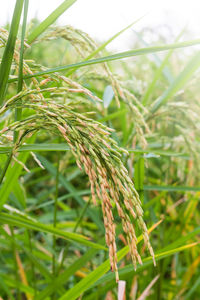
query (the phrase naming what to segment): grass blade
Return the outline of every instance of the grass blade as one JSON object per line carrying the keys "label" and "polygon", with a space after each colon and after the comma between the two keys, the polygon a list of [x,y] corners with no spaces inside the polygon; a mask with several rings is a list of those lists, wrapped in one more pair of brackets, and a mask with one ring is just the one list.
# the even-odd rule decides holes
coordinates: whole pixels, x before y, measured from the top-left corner
{"label": "grass blade", "polygon": [[[157,81],[160,77],[169,60],[172,55],[174,51],[174,49],[171,49],[166,56],[160,66],[155,73],[154,77],[152,81],[148,87],[142,100],[143,105],[146,105],[148,102],[151,94],[152,96],[153,92],[153,91],[155,87]],[[175,41],[175,42],[179,42],[178,41],[182,35],[185,29],[185,27],[178,36]]]}
{"label": "grass blade", "polygon": [[[188,47],[200,44],[200,39],[195,39],[195,40],[165,45],[150,47],[137,49],[129,51],[119,53],[115,54],[90,60],[67,65],[45,70],[45,71],[38,72],[33,74],[24,76],[24,79],[40,76],[47,74],[51,74],[56,72],[60,72],[68,70],[75,68],[80,68],[86,66],[92,65],[105,62],[117,60],[132,57],[147,54],[158,52],[166,51],[167,50]],[[9,80],[9,82],[13,82],[17,80],[14,78]]]}
{"label": "grass blade", "polygon": [[123,33],[130,28],[135,24],[141,20],[144,16],[143,16],[139,18],[135,21],[130,24],[114,35],[109,39],[105,42],[93,52],[85,59],[88,60],[93,57],[101,51],[106,48],[107,45],[109,44]]}
{"label": "grass blade", "polygon": [[16,40],[18,31],[21,14],[23,5],[23,0],[17,0],[16,3],[13,15],[10,31],[8,39],[6,46],[4,50],[3,56],[0,68],[0,105],[3,103],[7,85],[9,75],[13,57],[15,45]]}
{"label": "grass blade", "polygon": [[34,31],[29,35],[28,40],[28,44],[30,44],[40,35],[52,24],[58,19],[58,17],[62,15],[71,5],[77,1],[78,0],[65,0],[62,4],[57,7],[42,23],[40,23],[38,27],[34,29]]}
{"label": "grass blade", "polygon": [[[23,86],[23,66],[24,48],[24,42],[26,30],[27,21],[28,9],[29,4],[29,0],[25,0],[24,3],[24,12],[22,28],[21,41],[20,52],[19,65],[18,82],[17,92],[19,92],[22,90]],[[20,120],[22,112],[22,109],[20,108],[16,108],[15,111],[15,121]],[[14,136],[16,141],[18,135],[15,131]]]}
{"label": "grass blade", "polygon": [[68,280],[70,276],[72,276],[75,272],[83,267],[87,262],[91,260],[92,257],[96,254],[98,250],[96,249],[91,249],[85,253],[82,257],[77,260],[72,264],[63,272],[50,284],[40,293],[37,296],[36,300],[41,300],[48,296],[49,296],[57,289]]}
{"label": "grass blade", "polygon": [[200,187],[188,186],[165,186],[151,185],[153,186],[148,185],[144,185],[143,188],[144,190],[149,191],[165,191],[182,192],[195,192],[200,191]]}
{"label": "grass blade", "polygon": [[68,232],[63,231],[59,229],[49,225],[43,224],[37,221],[34,222],[28,219],[23,218],[18,216],[10,215],[6,213],[0,213],[1,219],[0,217],[0,222],[4,224],[10,224],[16,226],[33,230],[42,231],[44,232],[53,234],[64,239],[66,239],[70,241],[77,242],[86,246],[88,246],[97,249],[106,250],[107,252],[107,248],[99,244],[90,241],[85,237],[76,233]]}
{"label": "grass blade", "polygon": [[[135,24],[141,20],[144,16],[141,17],[127,26],[127,27],[124,28],[120,31],[114,35],[100,46],[88,56],[83,60],[86,61],[90,59],[100,52],[101,51],[105,49],[107,45],[108,45],[114,40],[127,30],[133,26]],[[77,68],[74,68],[74,69],[70,71],[67,75],[68,76],[72,74]]]}
{"label": "grass blade", "polygon": [[[137,274],[147,269],[147,267],[151,266],[153,262],[152,261],[150,257],[143,259],[143,265],[138,266],[136,271],[134,270],[132,265],[131,264],[119,270],[119,273],[121,280],[126,280],[135,274]],[[107,285],[109,289],[111,289],[116,286],[115,277],[114,279],[114,274],[110,272],[111,273],[107,274],[97,281],[95,283],[92,287],[100,285],[100,284],[104,284],[105,288],[103,287],[98,294],[105,294],[107,290]],[[159,261],[172,255],[189,249],[198,245],[198,243],[193,243],[186,245],[182,246],[166,251],[165,250],[160,253],[155,255],[156,259],[156,261]],[[95,293],[94,293],[87,299],[95,299]],[[71,298],[71,300],[75,299]]]}
{"label": "grass blade", "polygon": [[23,80],[23,65],[24,47],[24,42],[26,30],[27,20],[28,8],[29,4],[29,0],[24,0],[24,14],[22,27],[21,44],[20,50],[19,67],[18,84],[17,92],[20,92],[22,90]]}
{"label": "grass blade", "polygon": [[[171,83],[173,79],[173,77],[170,70],[166,65],[162,72],[163,74],[163,75],[168,82]],[[160,67],[162,63],[160,58],[159,57],[156,53],[153,53],[152,56],[152,60],[158,68]],[[133,30],[133,31],[139,39],[140,42],[146,47],[150,46],[149,45],[143,37],[141,33],[139,32],[137,32]]]}
{"label": "grass blade", "polygon": [[[40,144],[31,144],[23,145],[17,150],[20,152],[25,152],[30,151],[39,152],[64,151],[68,151],[70,150],[69,146],[65,143],[55,144],[44,143]],[[144,149],[134,149],[128,148],[130,149],[125,149],[130,153],[135,153],[142,154],[149,153],[153,155],[154,155],[154,157],[164,156],[175,157],[181,157],[184,159],[190,159],[189,154],[185,153],[178,152],[174,152],[169,150],[157,150],[152,148],[143,150]],[[4,154],[9,153],[12,148],[9,146],[4,145],[0,145],[0,154]],[[118,114],[118,112],[117,111],[116,115],[120,115],[122,113]],[[123,112],[124,114],[124,109]]]}
{"label": "grass blade", "polygon": [[[73,193],[74,193],[74,198],[83,208],[85,205],[85,203],[81,197],[77,195],[76,190],[72,184],[61,174],[59,176],[59,180],[62,185],[68,192]],[[103,224],[95,210],[88,207],[87,209],[87,213],[98,227],[102,232],[104,232],[104,228]],[[47,159],[40,155],[40,157],[38,154],[39,159],[45,168],[54,176],[56,176],[56,169]]]}
{"label": "grass blade", "polygon": [[159,109],[161,105],[165,104],[169,99],[175,95],[175,93],[179,91],[187,82],[193,74],[200,66],[200,52],[197,52],[192,58],[189,62],[185,67],[181,73],[176,78],[169,87],[153,104],[151,109],[152,113],[154,113]]}
{"label": "grass blade", "polygon": [[[18,179],[23,168],[22,165],[15,162],[13,165],[9,164],[6,174],[6,177],[2,184],[0,188],[0,211],[1,211],[4,204],[7,200],[9,195],[11,192],[13,188],[13,187]],[[29,156],[29,155],[28,151],[27,153],[20,153],[19,157],[18,155],[18,160],[25,164]],[[29,140],[29,142],[34,142],[35,138],[35,136],[32,136]]]}
{"label": "grass blade", "polygon": [[[72,299],[70,300],[76,299],[85,291],[90,288],[93,284],[107,272],[110,270],[110,263],[109,259],[108,259],[83,279],[79,282],[72,288],[63,295],[59,300],[63,300]],[[125,246],[124,248],[117,252],[117,258],[119,262],[129,251],[129,246]],[[160,223],[160,220],[159,222],[153,225],[149,230],[150,231],[154,230]],[[137,243],[138,243],[143,239],[142,235],[138,238]]]}

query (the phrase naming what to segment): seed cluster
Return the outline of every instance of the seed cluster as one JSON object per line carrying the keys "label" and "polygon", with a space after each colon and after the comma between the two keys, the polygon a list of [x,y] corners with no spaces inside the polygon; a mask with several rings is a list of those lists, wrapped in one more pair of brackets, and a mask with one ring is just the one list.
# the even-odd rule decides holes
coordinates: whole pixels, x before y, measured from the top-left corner
{"label": "seed cluster", "polygon": [[[88,118],[85,114],[76,112],[78,96],[83,103],[91,99],[98,109],[99,100],[101,100],[80,84],[62,75],[56,73],[48,77],[44,77],[41,82],[33,78],[29,90],[24,82],[24,90],[6,101],[0,110],[0,115],[15,108],[29,108],[35,112],[28,117],[19,121],[9,124],[0,131],[3,142],[7,137],[11,137],[11,131],[19,131],[18,139],[13,147],[13,157],[17,159],[15,154],[26,138],[30,133],[44,129],[60,135],[64,138],[70,147],[79,168],[84,170],[89,178],[93,203],[96,205],[98,199],[101,201],[105,230],[105,234],[106,242],[109,248],[109,257],[111,266],[111,270],[115,272],[117,281],[119,280],[117,264],[117,252],[115,239],[116,235],[115,231],[116,221],[113,215],[113,210],[116,206],[129,247],[135,270],[137,262],[143,263],[137,249],[137,240],[135,232],[135,220],[142,232],[144,241],[147,246],[155,264],[154,254],[150,243],[147,229],[142,217],[143,213],[139,197],[130,178],[126,169],[123,164],[121,159],[122,153],[129,154],[123,149],[118,147],[117,142],[110,137],[113,130],[100,123]],[[104,71],[113,88],[118,105],[119,103],[118,95],[128,104],[134,113],[135,118],[140,120],[138,127],[144,126],[148,132],[148,129],[138,109],[132,105],[131,98],[131,94],[121,87],[115,77],[113,77],[107,65],[103,64]],[[97,48],[90,39],[81,32],[76,31],[77,37],[75,44],[79,44],[83,50],[83,43],[88,44],[93,51]],[[69,32],[73,32],[72,28],[68,28],[66,36],[66,31],[56,32],[56,35],[61,35],[70,40]],[[15,63],[13,66],[17,73],[18,70],[19,54],[15,49],[14,58]],[[27,62],[24,60],[24,74],[32,74],[32,70]],[[51,81],[57,81],[56,86],[45,87]],[[2,41],[6,40],[6,32],[0,31],[2,37]],[[83,39],[79,40],[78,35]],[[35,62],[30,62],[35,66]],[[73,104],[74,95],[76,96]],[[137,102],[135,98],[133,100]]]}
{"label": "seed cluster", "polygon": [[[136,246],[137,240],[134,225],[134,220],[136,220],[143,235],[144,240],[155,263],[153,250],[149,241],[147,229],[142,217],[143,213],[139,197],[129,176],[127,170],[124,166],[121,160],[122,153],[128,153],[123,149],[118,147],[117,142],[110,137],[113,130],[77,112],[67,104],[59,103],[53,101],[41,100],[41,98],[32,100],[28,91],[26,91],[8,100],[2,108],[1,113],[12,107],[26,107],[36,111],[36,113],[23,120],[11,124],[0,132],[2,134],[11,130],[20,131],[17,148],[23,143],[25,136],[31,132],[43,129],[50,130],[62,136],[66,141],[70,147],[72,152],[76,159],[77,164],[80,169],[84,169],[89,178],[93,203],[96,205],[97,199],[101,200],[105,228],[106,242],[109,248],[109,255],[111,266],[111,270],[116,273],[116,280],[119,280],[117,268],[117,261],[115,237],[115,219],[113,215],[113,210],[116,206],[129,246],[132,259],[135,269],[137,261],[141,264],[142,262]],[[80,91],[80,87],[75,87]],[[35,94],[40,91],[35,90]],[[49,87],[46,91],[50,91]],[[44,92],[44,88],[40,93]],[[69,92],[67,89],[64,91]]]}

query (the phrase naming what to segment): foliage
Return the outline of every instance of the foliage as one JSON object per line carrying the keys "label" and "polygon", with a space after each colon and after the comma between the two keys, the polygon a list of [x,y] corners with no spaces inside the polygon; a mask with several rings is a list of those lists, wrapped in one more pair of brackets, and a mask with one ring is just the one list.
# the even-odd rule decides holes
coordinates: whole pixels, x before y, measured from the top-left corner
{"label": "foliage", "polygon": [[[107,52],[105,46],[133,25],[133,23],[100,46],[87,34],[70,26],[59,27],[51,24],[76,1],[66,0],[45,20],[40,25],[37,20],[27,25],[28,0],[17,0],[9,32],[0,28],[1,63],[0,72],[0,185],[0,220],[2,225],[0,229],[1,248],[0,295],[3,299],[97,299],[116,299],[121,290],[121,281],[117,292],[118,270],[120,280],[126,280],[126,299],[145,299],[146,295],[151,299],[198,299],[200,295],[199,284],[199,275],[198,235],[200,231],[198,204],[200,188],[198,184],[199,176],[199,88],[197,83],[199,78],[200,54],[194,50],[189,55],[181,48],[199,44],[199,39],[182,42],[178,41],[184,36],[184,31],[170,44],[148,46],[139,33],[140,47],[126,52],[114,54]],[[23,6],[24,10],[22,28],[18,34],[18,28]],[[144,257],[145,249],[149,249],[150,257]],[[131,56],[138,56],[133,62]],[[148,234],[153,231],[150,241]],[[155,258],[157,267],[152,265]],[[151,229],[147,229],[143,219]],[[165,53],[161,57],[159,51]],[[144,238],[144,246],[140,243]]]}

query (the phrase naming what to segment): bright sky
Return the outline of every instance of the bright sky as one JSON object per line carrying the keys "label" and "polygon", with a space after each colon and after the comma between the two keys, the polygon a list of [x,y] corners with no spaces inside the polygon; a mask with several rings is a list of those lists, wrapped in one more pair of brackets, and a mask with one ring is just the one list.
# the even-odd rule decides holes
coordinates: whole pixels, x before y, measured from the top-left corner
{"label": "bright sky", "polygon": [[[123,28],[135,20],[147,13],[147,15],[135,25],[133,27],[135,31],[148,27],[160,28],[161,25],[168,24],[175,35],[179,34],[185,25],[193,32],[193,38],[199,38],[200,18],[200,0],[141,0],[137,1],[131,0],[77,0],[77,2],[71,7],[58,19],[57,23],[61,25],[71,25],[83,30],[95,38],[101,41],[104,41]],[[63,0],[29,0],[29,13],[28,17],[29,21],[32,17],[37,17],[41,20],[45,19]],[[131,43],[135,36],[133,30],[129,30],[124,35],[112,43],[111,48],[122,51],[127,50],[131,47]],[[6,21],[11,20],[13,9],[15,4],[15,0],[1,0],[0,21],[0,26],[6,23]],[[156,29],[153,30],[156,34]]]}

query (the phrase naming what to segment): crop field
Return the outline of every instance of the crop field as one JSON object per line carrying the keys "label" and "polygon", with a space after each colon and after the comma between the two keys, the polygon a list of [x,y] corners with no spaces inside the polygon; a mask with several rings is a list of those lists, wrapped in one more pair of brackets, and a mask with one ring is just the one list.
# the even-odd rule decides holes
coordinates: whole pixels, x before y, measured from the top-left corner
{"label": "crop field", "polygon": [[96,300],[191,300],[200,300],[200,213],[199,209],[200,189],[200,47],[200,38],[190,39],[190,34],[185,28],[170,40],[164,34],[148,44],[144,37],[154,29],[145,29],[139,32],[131,50],[123,52],[112,52],[107,50],[107,46],[137,23],[139,19],[101,43],[85,32],[68,24],[59,27],[56,20],[77,1],[66,0],[43,21],[35,19],[28,22],[29,0],[16,0],[12,17],[9,23],[0,28],[0,300]]}

